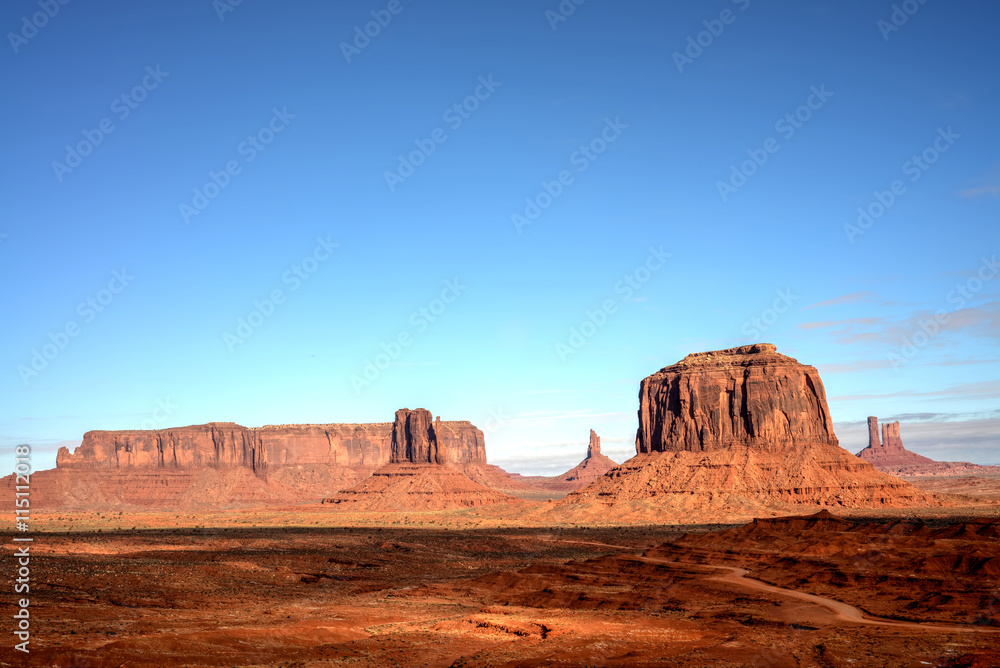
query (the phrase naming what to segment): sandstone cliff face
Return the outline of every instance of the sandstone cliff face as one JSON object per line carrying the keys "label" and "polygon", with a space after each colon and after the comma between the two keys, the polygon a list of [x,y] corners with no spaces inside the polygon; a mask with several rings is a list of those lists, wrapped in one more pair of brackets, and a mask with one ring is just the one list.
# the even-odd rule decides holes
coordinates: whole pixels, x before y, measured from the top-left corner
{"label": "sandstone cliff face", "polygon": [[574,505],[601,504],[612,514],[639,519],[652,512],[663,521],[681,521],[794,511],[797,504],[873,508],[898,505],[939,504],[938,500],[905,482],[882,473],[840,448],[833,430],[822,382],[815,368],[778,353],[772,344],[759,344],[726,350],[693,354],[643,380],[640,386],[639,426],[636,442],[637,456],[560,502],[570,511]]}
{"label": "sandstone cliff face", "polygon": [[246,467],[262,475],[270,468],[302,464],[320,464],[375,467],[387,461],[390,424],[351,425],[347,424],[266,426],[258,429],[248,428],[232,423],[212,423],[204,425],[151,431],[87,431],[80,447],[73,453],[62,447],[57,456],[57,468],[217,468]]}
{"label": "sandstone cliff face", "polygon": [[487,465],[484,433],[468,421],[450,421],[444,422],[437,418],[435,428],[439,444],[444,443],[446,447],[439,447],[439,459],[445,464],[464,465],[468,464]]}
{"label": "sandstone cliff face", "polygon": [[757,344],[725,350],[693,354],[643,380],[640,386],[639,426],[636,442],[637,453],[722,450],[738,443],[759,450],[777,451],[794,444],[816,443],[837,445],[822,383],[816,369],[777,353],[773,344]]}
{"label": "sandstone cliff face", "polygon": [[393,426],[391,442],[391,463],[440,463],[438,449],[437,434],[434,428],[431,413],[425,409],[401,409],[396,412]]}

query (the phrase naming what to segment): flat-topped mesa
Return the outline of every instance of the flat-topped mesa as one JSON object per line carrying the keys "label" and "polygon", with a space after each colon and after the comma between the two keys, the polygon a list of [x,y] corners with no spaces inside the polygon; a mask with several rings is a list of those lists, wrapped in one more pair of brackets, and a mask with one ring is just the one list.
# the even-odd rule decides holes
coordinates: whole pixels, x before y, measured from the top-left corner
{"label": "flat-topped mesa", "polygon": [[57,457],[57,468],[105,468],[120,469],[143,468],[211,468],[218,469],[246,467],[261,475],[269,469],[298,465],[327,465],[374,468],[388,461],[391,423],[264,426],[260,428],[249,428],[233,423],[211,423],[207,424],[158,430],[92,431],[84,435],[82,444],[73,452],[61,447]]}
{"label": "flat-topped mesa", "polygon": [[[259,475],[285,467],[320,465],[372,470],[388,463],[393,456],[393,435],[397,425],[391,422],[363,424],[315,424],[283,425],[249,428],[233,423],[218,423],[154,430],[92,431],[86,433],[80,446],[73,452],[61,447],[57,456],[57,467],[61,469],[120,469],[153,468],[213,469],[248,468]],[[411,456],[424,462],[447,463],[486,463],[483,433],[468,421],[444,422],[438,420],[431,425],[429,412],[423,411],[409,426],[416,439],[401,432],[402,462]]]}
{"label": "flat-topped mesa", "polygon": [[745,445],[758,450],[776,451],[799,444],[816,443],[838,445],[827,404],[824,387],[816,369],[777,352],[773,344],[762,343],[722,350],[692,354],[646,378],[640,384],[639,426],[636,439],[636,453],[721,450],[736,445]]}

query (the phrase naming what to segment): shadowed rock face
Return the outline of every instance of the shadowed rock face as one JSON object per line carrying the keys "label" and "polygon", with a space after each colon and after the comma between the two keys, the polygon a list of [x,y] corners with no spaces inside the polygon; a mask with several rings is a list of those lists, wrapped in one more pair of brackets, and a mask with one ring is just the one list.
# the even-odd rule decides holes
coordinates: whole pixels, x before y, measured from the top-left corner
{"label": "shadowed rock face", "polygon": [[817,370],[778,353],[773,344],[756,344],[724,350],[689,355],[676,364],[667,367],[643,380],[640,386],[639,426],[636,441],[636,453],[721,450],[740,443],[761,450],[775,451],[794,444],[813,443],[837,445],[826,401],[825,391]]}
{"label": "shadowed rock face", "polygon": [[425,409],[405,409],[396,410],[392,433],[390,463],[442,463],[439,459],[437,435],[433,425],[431,413]]}

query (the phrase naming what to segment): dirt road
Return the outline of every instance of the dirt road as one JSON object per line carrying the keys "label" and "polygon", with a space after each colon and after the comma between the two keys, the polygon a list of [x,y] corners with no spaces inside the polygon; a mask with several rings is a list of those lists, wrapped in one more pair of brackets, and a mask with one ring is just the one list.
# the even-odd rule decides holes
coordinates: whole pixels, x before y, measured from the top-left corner
{"label": "dirt road", "polygon": [[[752,578],[746,577],[749,571],[738,567],[699,563],[687,563],[641,556],[636,558],[643,562],[688,568],[695,567],[702,567],[727,571],[726,574],[706,578],[710,580],[743,587],[757,591],[775,594],[816,604],[829,612],[829,622],[845,622],[899,628],[916,629],[928,632],[943,633],[999,633],[1000,629],[963,625],[949,625],[900,621],[868,616],[860,609],[837,600],[769,584]],[[618,549],[634,549],[627,546],[590,542],[562,540],[558,542],[572,542]]]}
{"label": "dirt road", "polygon": [[858,608],[837,600],[768,584],[759,580],[746,577],[748,570],[736,567],[710,564],[691,564],[647,557],[637,557],[641,561],[666,565],[689,567],[700,566],[728,571],[728,574],[707,578],[710,580],[745,587],[750,589],[784,596],[813,603],[828,610],[832,621],[847,622],[900,628],[917,629],[928,632],[947,633],[999,633],[1000,629],[962,625],[946,625],[892,620],[868,616]]}

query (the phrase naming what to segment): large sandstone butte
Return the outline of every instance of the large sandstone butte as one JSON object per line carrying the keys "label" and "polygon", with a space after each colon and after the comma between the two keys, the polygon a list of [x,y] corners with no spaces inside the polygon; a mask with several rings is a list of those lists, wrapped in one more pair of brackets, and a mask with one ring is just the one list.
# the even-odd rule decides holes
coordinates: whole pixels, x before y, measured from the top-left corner
{"label": "large sandstone butte", "polygon": [[603,507],[605,515],[628,519],[657,518],[662,521],[727,521],[763,513],[787,513],[802,505],[871,508],[941,503],[934,497],[882,472],[840,448],[833,429],[823,384],[816,369],[776,352],[773,344],[757,344],[724,350],[692,354],[644,379],[640,384],[636,456],[582,490],[571,494],[559,504],[570,514],[586,514],[585,505]]}
{"label": "large sandstone butte", "polygon": [[513,481],[540,489],[567,492],[583,488],[617,466],[616,462],[601,453],[601,443],[600,438],[592,428],[586,458],[577,465],[562,475],[556,476],[523,476],[519,474],[509,474]]}
{"label": "large sandstone butte", "polygon": [[1000,467],[979,465],[967,462],[946,462],[934,460],[905,449],[900,434],[900,422],[896,422],[882,424],[882,436],[880,441],[878,419],[874,416],[868,416],[869,445],[856,455],[873,464],[879,471],[902,476],[948,476],[977,475],[995,476],[1000,475]]}
{"label": "large sandstone butte", "polygon": [[[171,507],[287,503],[317,501],[357,484],[393,458],[394,431],[407,428],[398,413],[396,423],[289,425],[249,428],[233,423],[218,423],[158,430],[88,431],[74,453],[61,447],[57,456],[57,468],[32,474],[32,501],[40,507],[103,507],[121,505]],[[423,448],[421,456],[430,462],[432,446],[434,460],[469,469],[487,485],[501,479],[508,488],[511,483],[486,463],[483,432],[467,421],[443,422],[437,419],[431,429],[433,442],[409,442],[408,447]],[[410,419],[430,425],[430,414],[426,411],[403,411]],[[0,478],[0,487],[14,488],[14,477]]]}
{"label": "large sandstone butte", "polygon": [[392,430],[390,462],[373,472],[372,476],[359,484],[323,501],[339,508],[352,511],[386,511],[439,510],[511,503],[518,500],[472,480],[463,470],[464,465],[485,465],[485,451],[482,432],[478,430],[472,442],[455,435],[445,435],[445,428],[439,417],[433,421],[430,411],[422,409],[402,409],[396,412]]}
{"label": "large sandstone butte", "polygon": [[412,410],[404,408],[396,412],[391,435],[391,463],[407,462],[412,463],[456,464],[486,464],[486,458],[484,437],[482,432],[467,422],[457,423],[441,422],[440,416],[433,420],[430,412],[425,409]]}
{"label": "large sandstone butte", "polygon": [[798,444],[837,445],[822,383],[815,368],[778,353],[773,344],[757,344],[725,350],[692,354],[646,378],[640,384],[639,426],[636,439],[636,453],[667,452],[702,452],[727,449],[735,445],[744,445],[756,451],[781,451]]}

